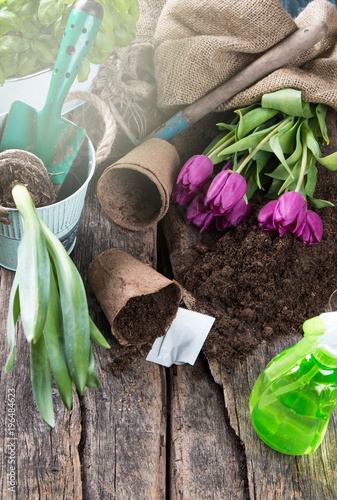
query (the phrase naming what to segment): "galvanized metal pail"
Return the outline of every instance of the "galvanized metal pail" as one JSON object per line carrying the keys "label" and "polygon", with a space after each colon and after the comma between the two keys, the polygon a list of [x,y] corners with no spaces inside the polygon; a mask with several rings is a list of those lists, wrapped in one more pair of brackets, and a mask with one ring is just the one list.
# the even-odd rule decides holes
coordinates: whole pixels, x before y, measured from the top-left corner
{"label": "galvanized metal pail", "polygon": [[[74,247],[76,242],[76,236],[83,208],[88,185],[94,173],[96,165],[95,155],[95,151],[90,139],[86,136],[83,144],[75,161],[78,163],[77,172],[80,170],[80,175],[73,174],[69,171],[72,176],[67,182],[69,195],[57,202],[48,206],[37,208],[40,217],[60,240],[63,244],[68,254],[70,254]],[[10,225],[0,224],[0,266],[10,270],[16,270],[17,264],[17,249],[19,245],[23,231],[21,218],[17,210],[8,208],[7,211]],[[0,121],[0,137],[2,136],[5,120]]]}

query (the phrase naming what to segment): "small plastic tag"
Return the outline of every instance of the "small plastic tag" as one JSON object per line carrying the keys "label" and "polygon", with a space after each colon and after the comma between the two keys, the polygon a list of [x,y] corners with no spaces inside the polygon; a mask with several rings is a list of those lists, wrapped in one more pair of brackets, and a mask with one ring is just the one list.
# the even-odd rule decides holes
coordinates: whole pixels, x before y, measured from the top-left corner
{"label": "small plastic tag", "polygon": [[156,339],[146,359],[147,360],[166,367],[170,367],[174,364],[179,365],[187,363],[193,366],[216,318],[207,315],[192,311],[179,307],[177,315],[166,332],[164,336]]}

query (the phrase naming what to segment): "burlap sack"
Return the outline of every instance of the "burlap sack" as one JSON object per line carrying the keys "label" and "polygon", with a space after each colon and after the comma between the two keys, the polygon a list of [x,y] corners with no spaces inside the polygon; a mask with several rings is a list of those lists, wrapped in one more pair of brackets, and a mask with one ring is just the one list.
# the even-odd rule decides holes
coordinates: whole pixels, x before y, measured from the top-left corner
{"label": "burlap sack", "polygon": [[247,0],[243,1],[231,0],[168,0],[159,18],[154,38],[155,44],[154,62],[157,86],[157,105],[164,108],[190,104],[229,79],[270,48],[297,29],[321,20],[325,21],[328,26],[328,35],[285,68],[275,71],[222,105],[219,110],[242,107],[260,99],[263,94],[285,87],[291,87],[301,90],[303,99],[310,102],[325,103],[337,110],[337,8],[326,0],[313,0],[294,20],[283,8],[278,0]]}

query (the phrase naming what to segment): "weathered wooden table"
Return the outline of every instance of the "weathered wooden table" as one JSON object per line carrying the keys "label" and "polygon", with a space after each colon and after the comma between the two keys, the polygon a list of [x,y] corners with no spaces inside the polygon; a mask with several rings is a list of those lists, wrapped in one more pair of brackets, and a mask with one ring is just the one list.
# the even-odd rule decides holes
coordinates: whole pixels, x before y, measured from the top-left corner
{"label": "weathered wooden table", "polygon": [[[167,369],[143,360],[132,364],[128,370],[119,374],[112,373],[110,353],[94,345],[95,359],[101,388],[87,390],[81,398],[75,391],[73,411],[69,412],[63,406],[56,389],[54,393],[55,429],[51,431],[40,417],[32,395],[29,364],[29,350],[20,325],[17,334],[17,345],[14,369],[6,376],[3,370],[8,353],[6,338],[6,323],[9,295],[14,273],[0,267],[0,349],[1,480],[1,499],[138,500],[225,500],[229,499],[282,500],[332,500],[337,498],[337,415],[333,414],[323,444],[313,456],[293,457],[280,454],[265,446],[256,435],[250,423],[248,406],[249,394],[258,375],[272,356],[298,340],[293,338],[269,346],[263,345],[230,373],[226,373],[219,363],[208,364],[202,353],[194,366],[177,366]],[[134,233],[115,226],[102,211],[96,198],[96,183],[100,173],[99,168],[90,185],[75,248],[72,257],[85,282],[91,316],[108,339],[109,326],[87,282],[87,268],[92,259],[102,251],[112,247],[122,248],[149,265],[157,267],[159,250],[161,265],[165,271],[165,259],[162,254],[163,234],[167,235],[173,273],[177,246],[169,215],[163,221],[164,232],[156,228],[140,233]]]}

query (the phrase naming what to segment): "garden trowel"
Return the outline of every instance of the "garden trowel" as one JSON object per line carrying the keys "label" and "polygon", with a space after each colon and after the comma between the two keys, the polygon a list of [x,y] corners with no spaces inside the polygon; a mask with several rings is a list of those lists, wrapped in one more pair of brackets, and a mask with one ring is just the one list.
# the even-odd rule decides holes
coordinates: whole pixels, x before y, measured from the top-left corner
{"label": "garden trowel", "polygon": [[317,43],[322,40],[328,31],[328,26],[322,21],[317,21],[317,23],[300,28],[269,49],[249,65],[219,86],[174,115],[170,119],[160,126],[149,135],[141,139],[136,138],[128,128],[123,119],[115,108],[111,106],[112,112],[116,120],[134,145],[138,146],[146,140],[153,138],[160,138],[168,141],[181,132],[185,130],[212,111],[239,93],[274,71],[287,65],[291,65],[294,60],[306,51],[310,49]]}
{"label": "garden trowel", "polygon": [[61,115],[62,107],[67,94],[78,73],[82,63],[88,53],[100,27],[103,16],[103,7],[94,0],[78,0],[74,5],[70,13],[52,75],[46,101],[41,112],[21,101],[15,101],[11,106],[7,119],[0,147],[0,151],[7,149],[20,149],[32,152],[43,161],[54,184],[61,184],[74,160],[86,134],[85,130],[70,122],[66,122]]}

